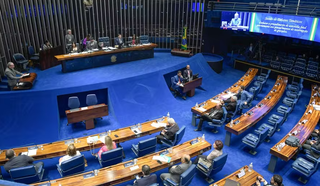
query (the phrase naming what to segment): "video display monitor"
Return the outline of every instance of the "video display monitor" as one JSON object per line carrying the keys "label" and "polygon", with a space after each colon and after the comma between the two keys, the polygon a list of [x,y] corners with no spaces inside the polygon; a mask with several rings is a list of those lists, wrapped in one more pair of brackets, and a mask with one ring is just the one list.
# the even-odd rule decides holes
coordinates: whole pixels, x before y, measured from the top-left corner
{"label": "video display monitor", "polygon": [[251,17],[251,14],[253,13],[245,12],[227,11],[223,11],[221,15],[221,24],[220,28],[223,29],[235,30],[248,31],[249,29]]}

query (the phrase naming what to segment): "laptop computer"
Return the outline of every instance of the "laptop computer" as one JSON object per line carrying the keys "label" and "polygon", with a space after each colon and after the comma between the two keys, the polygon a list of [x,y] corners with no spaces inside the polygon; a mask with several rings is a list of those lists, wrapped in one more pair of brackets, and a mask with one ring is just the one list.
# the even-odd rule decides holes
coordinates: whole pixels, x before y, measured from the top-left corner
{"label": "laptop computer", "polygon": [[223,186],[240,186],[242,185],[238,182],[230,179],[226,179],[225,185]]}

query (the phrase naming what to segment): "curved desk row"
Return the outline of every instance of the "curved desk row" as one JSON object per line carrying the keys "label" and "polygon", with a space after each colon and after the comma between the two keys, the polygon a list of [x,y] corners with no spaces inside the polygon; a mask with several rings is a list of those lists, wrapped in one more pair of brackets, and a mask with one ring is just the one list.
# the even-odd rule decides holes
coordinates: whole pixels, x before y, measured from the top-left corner
{"label": "curved desk row", "polygon": [[242,134],[244,132],[248,129],[253,126],[265,116],[268,112],[272,110],[273,108],[278,102],[282,96],[285,91],[288,79],[287,77],[278,75],[276,83],[275,84],[271,90],[265,97],[262,101],[259,102],[256,106],[252,108],[246,113],[234,120],[234,124],[231,128],[230,123],[226,124],[225,129],[226,130],[225,145],[229,146],[231,141],[231,134],[238,135]]}
{"label": "curved desk row", "polygon": [[201,107],[201,110],[195,106],[191,108],[192,116],[192,125],[195,126],[196,124],[196,118],[194,118],[198,115],[202,115],[207,112],[215,106],[216,106],[216,103],[211,101],[213,99],[219,98],[221,99],[225,99],[224,96],[228,96],[228,94],[233,93],[237,93],[239,89],[240,86],[243,86],[248,87],[253,80],[257,73],[258,73],[258,69],[254,68],[250,68],[243,77],[232,86],[223,92],[206,101],[199,104],[199,105],[203,105],[205,106]]}
{"label": "curved desk row", "polygon": [[[16,154],[27,152],[29,148],[37,148],[36,155],[31,156],[36,160],[51,158],[65,155],[69,143],[74,143],[75,147],[80,151],[87,151],[91,149],[100,148],[104,144],[99,140],[92,144],[88,144],[86,139],[90,136],[84,136],[86,137],[76,138],[64,141],[60,141],[46,144],[36,145],[26,147],[14,148]],[[157,128],[152,126],[152,123],[157,121],[158,119],[150,121],[141,124],[142,130],[140,134],[135,134],[131,129],[131,127],[127,127],[111,131],[111,135],[110,136],[115,143],[125,142],[140,137],[152,134],[159,132],[165,128],[163,127],[159,127]],[[5,156],[5,150],[0,152],[0,165],[4,164],[8,161]],[[98,138],[108,135],[105,131],[104,133],[93,135],[90,137],[97,136]],[[164,118],[162,122],[166,123],[168,118]]]}
{"label": "curved desk row", "polygon": [[316,87],[316,85],[313,85],[312,88],[310,100],[309,104],[304,114],[299,121],[285,137],[283,138],[270,149],[271,156],[269,164],[268,169],[270,172],[274,172],[275,170],[278,158],[279,158],[285,161],[288,161],[298,152],[299,148],[297,147],[293,147],[286,145],[282,148],[281,147],[277,148],[279,144],[284,143],[284,145],[286,140],[290,135],[294,135],[294,132],[299,132],[295,135],[299,140],[300,138],[300,144],[304,144],[314,130],[320,118],[320,111],[315,110],[312,104],[313,101],[315,101],[315,104],[320,106],[320,97],[314,97],[313,95],[317,92]]}
{"label": "curved desk row", "polygon": [[[154,161],[153,156],[159,156],[161,152],[167,151],[164,150],[148,155],[138,158],[137,159],[137,164],[134,166],[126,167],[123,165],[132,161],[130,161],[121,163],[111,166],[100,169],[98,175],[90,177],[86,177],[87,174],[91,174],[93,172],[88,172],[55,180],[34,184],[35,185],[41,185],[49,182],[52,186],[59,185],[68,186],[81,185],[85,186],[98,185],[114,185],[134,179],[136,175],[142,176],[142,172],[141,169],[143,165],[150,165],[151,172],[155,172],[170,166],[174,164],[180,163],[181,157],[185,154],[191,155],[189,157],[194,157],[202,153],[211,149],[211,144],[206,141],[200,141],[194,144],[190,142],[197,139],[194,139],[173,147],[172,153],[167,154],[165,155],[171,157],[170,163],[163,162],[160,165],[155,159]],[[131,170],[131,168],[137,166],[137,169]]]}

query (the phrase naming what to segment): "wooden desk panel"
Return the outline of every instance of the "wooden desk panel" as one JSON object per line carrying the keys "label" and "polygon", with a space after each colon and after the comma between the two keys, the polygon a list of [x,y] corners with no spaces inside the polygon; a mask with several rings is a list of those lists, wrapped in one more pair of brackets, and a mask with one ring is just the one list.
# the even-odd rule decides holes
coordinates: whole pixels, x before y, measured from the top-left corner
{"label": "wooden desk panel", "polygon": [[[211,186],[224,186],[227,179],[230,179],[238,182],[242,185],[240,186],[250,186],[256,182],[257,178],[257,176],[261,176],[260,174],[253,170],[250,173],[248,170],[248,166],[244,166],[244,167],[235,172],[224,178],[210,185]],[[236,175],[244,168],[246,173],[243,177],[239,178],[236,177]]]}
{"label": "wooden desk panel", "polygon": [[206,109],[206,111],[202,111],[198,110],[195,106],[191,108],[191,112],[198,115],[202,115],[207,112],[217,104],[211,101],[212,98],[213,99],[218,98],[223,99],[223,96],[227,95],[227,93],[224,93],[229,91],[234,94],[238,92],[240,86],[243,86],[248,87],[253,80],[256,75],[258,71],[258,69],[254,68],[250,68],[242,78],[232,86],[223,92],[206,101],[199,104],[200,105],[204,104],[206,105],[202,108]]}
{"label": "wooden desk panel", "polygon": [[58,46],[53,48],[45,50],[41,50],[39,53],[39,57],[40,65],[41,70],[45,70],[47,69],[61,64],[61,62],[57,60],[54,56],[58,55],[63,54],[63,48],[62,46]]}
{"label": "wooden desk panel", "polygon": [[24,90],[31,89],[33,86],[35,79],[36,81],[37,74],[35,73],[30,73],[30,75],[31,76],[22,78],[17,82],[21,83],[19,82],[23,82],[27,83],[27,86],[22,87],[20,86],[16,86],[12,89],[17,90]]}
{"label": "wooden desk panel", "polygon": [[195,88],[196,88],[202,85],[202,77],[200,77],[184,84],[183,91],[183,93],[186,93],[186,91],[189,97],[190,97],[194,96],[195,92]]}
{"label": "wooden desk panel", "polygon": [[[136,135],[130,128],[131,126],[111,131],[111,136],[110,136],[115,143],[119,143],[127,141],[141,137],[153,134],[159,132],[165,128],[163,127],[155,128],[150,125],[158,119],[156,119],[141,124],[142,126],[142,133]],[[51,143],[43,144],[38,144],[43,146],[43,150],[39,149],[38,148],[37,153],[35,156],[31,156],[36,160],[38,160],[56,157],[65,155],[68,145],[65,144],[65,141],[59,141]],[[77,138],[76,143],[74,143],[75,147],[80,151],[87,151],[91,149],[89,148],[94,148],[94,149],[102,147],[103,143],[101,141],[97,141],[94,145],[90,147],[87,141],[88,136],[84,136],[86,137]],[[13,149],[15,152],[17,154],[28,151],[28,147],[32,147],[31,145],[26,147],[16,148]],[[5,151],[4,149],[0,156],[0,165],[4,165],[8,161],[5,157]],[[167,117],[163,122],[167,123]],[[96,136],[101,134],[97,134],[95,135],[89,135],[92,136]],[[119,137],[115,137],[116,134]]]}
{"label": "wooden desk panel", "polygon": [[[170,154],[166,154],[172,158],[170,163],[164,163],[160,164],[155,160],[152,159],[153,157],[158,155],[165,150],[148,155],[138,158],[137,164],[139,167],[138,169],[131,171],[129,167],[125,168],[123,164],[130,162],[130,161],[125,162],[121,163],[108,167],[100,169],[98,175],[94,177],[84,179],[83,175],[90,173],[90,172],[83,173],[68,177],[55,180],[51,180],[51,186],[59,185],[60,184],[64,186],[85,185],[101,185],[99,184],[108,185],[114,185],[128,181],[134,179],[136,174],[142,175],[141,169],[143,165],[149,165],[152,173],[170,166],[174,164],[180,163],[180,160],[183,154],[188,154],[192,157],[196,156],[202,153],[211,149],[211,144],[206,141],[197,143],[193,145],[190,144],[191,140],[181,144],[173,147],[173,152]],[[39,185],[47,182],[39,183],[33,185]]]}
{"label": "wooden desk panel", "polygon": [[[309,104],[305,112],[299,121],[285,137],[283,138],[270,149],[270,153],[272,154],[271,160],[270,161],[274,158],[272,163],[270,162],[269,167],[269,171],[273,172],[276,165],[277,158],[279,158],[285,161],[288,161],[298,152],[299,148],[297,147],[293,147],[286,145],[279,152],[277,149],[277,145],[278,145],[286,140],[293,131],[297,130],[301,130],[302,131],[295,136],[300,139],[300,144],[304,144],[314,130],[320,118],[320,111],[315,110],[312,105],[311,105],[314,100],[317,105],[320,105],[320,98],[318,97],[313,97],[313,95],[318,91],[315,89],[316,85],[313,85],[312,88],[310,100]],[[299,124],[304,120],[309,120],[304,124]],[[313,111],[310,115],[309,112],[308,114],[309,110]],[[275,164],[271,165],[273,162]]]}
{"label": "wooden desk panel", "polygon": [[74,55],[65,54],[63,55],[56,55],[55,58],[59,61],[71,60],[73,59],[80,58],[97,56],[111,54],[119,53],[124,52],[133,51],[144,50],[148,50],[153,49],[157,47],[157,44],[150,43],[152,44],[148,45],[144,45],[131,47],[119,49],[117,49],[110,51],[107,52],[107,51],[102,50],[90,53],[81,53]]}

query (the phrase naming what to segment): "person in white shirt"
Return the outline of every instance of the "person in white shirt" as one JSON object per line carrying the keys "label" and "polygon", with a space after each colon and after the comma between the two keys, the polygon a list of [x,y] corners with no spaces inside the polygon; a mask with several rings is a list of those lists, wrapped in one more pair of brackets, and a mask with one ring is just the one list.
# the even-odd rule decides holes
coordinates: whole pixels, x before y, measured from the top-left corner
{"label": "person in white shirt", "polygon": [[66,154],[68,154],[64,156],[59,159],[59,164],[60,166],[62,162],[70,159],[76,156],[80,155],[82,154],[78,151],[77,150],[75,146],[73,145],[75,144],[70,144],[67,149]]}
{"label": "person in white shirt", "polygon": [[[271,180],[269,184],[262,176],[258,176],[257,178],[256,185],[259,186],[263,185],[266,186],[283,186],[282,181],[283,183],[283,180],[281,176],[279,175],[273,175],[273,178],[272,176]],[[260,183],[261,181],[262,183],[262,184]]]}

